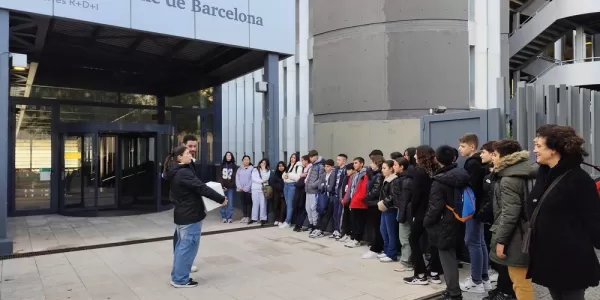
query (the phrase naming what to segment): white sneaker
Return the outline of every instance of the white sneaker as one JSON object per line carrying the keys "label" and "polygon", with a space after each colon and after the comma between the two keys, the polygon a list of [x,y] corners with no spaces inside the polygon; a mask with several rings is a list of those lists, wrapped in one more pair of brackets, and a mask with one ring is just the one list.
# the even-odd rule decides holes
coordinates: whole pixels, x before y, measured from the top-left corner
{"label": "white sneaker", "polygon": [[493,289],[493,287],[490,280],[486,281],[484,279],[483,284],[483,286],[485,291],[489,291]]}
{"label": "white sneaker", "polygon": [[492,282],[496,282],[498,281],[498,277],[499,275],[495,270],[491,269],[488,271],[489,277],[489,281]]}
{"label": "white sneaker", "polygon": [[361,258],[366,259],[373,259],[378,258],[380,254],[377,253],[372,251],[369,251],[361,256],[363,257]]}
{"label": "white sneaker", "polygon": [[320,233],[320,230],[316,229],[314,230],[313,230],[309,233],[309,237],[311,238],[315,238],[316,235]]}
{"label": "white sneaker", "polygon": [[274,224],[276,226],[278,226],[280,223],[281,222],[275,221]]}
{"label": "white sneaker", "polygon": [[340,242],[342,242],[347,243],[350,239],[351,238],[347,235],[345,235],[337,240]]}
{"label": "white sneaker", "polygon": [[191,270],[190,269],[191,273],[194,273],[198,271],[198,267],[194,265],[192,265]]}
{"label": "white sneaker", "polygon": [[359,242],[355,240],[349,240],[346,244],[345,242],[345,247],[352,248],[358,247],[360,246],[360,242]]}
{"label": "white sneaker", "polygon": [[284,228],[289,228],[291,227],[290,224],[289,224],[285,222],[281,223],[280,222],[279,228],[286,229]]}
{"label": "white sneaker", "polygon": [[460,287],[462,291],[466,292],[482,294],[486,292],[485,291],[483,283],[477,284],[473,282],[471,276],[464,281],[460,283]]}
{"label": "white sneaker", "polygon": [[393,262],[394,261],[390,258],[386,256],[379,258],[380,262],[385,263]]}
{"label": "white sneaker", "polygon": [[325,236],[324,232],[320,230],[315,230],[312,237],[315,238],[321,238]]}
{"label": "white sneaker", "polygon": [[243,223],[247,223],[248,222],[248,218],[246,217],[244,217],[238,222]]}
{"label": "white sneaker", "polygon": [[332,238],[339,238],[340,236],[340,235],[339,231],[336,230],[332,233],[333,234],[328,237]]}
{"label": "white sneaker", "polygon": [[382,254],[378,254],[377,257],[378,258],[380,259],[384,257],[386,257],[388,256],[384,253],[380,253]]}

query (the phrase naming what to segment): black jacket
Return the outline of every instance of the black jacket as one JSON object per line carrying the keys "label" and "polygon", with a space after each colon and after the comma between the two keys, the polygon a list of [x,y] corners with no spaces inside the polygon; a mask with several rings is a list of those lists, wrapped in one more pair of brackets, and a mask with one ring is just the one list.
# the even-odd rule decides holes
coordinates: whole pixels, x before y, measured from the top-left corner
{"label": "black jacket", "polygon": [[479,207],[477,211],[476,218],[480,221],[487,224],[492,224],[494,219],[493,208],[493,203],[492,203],[494,192],[494,184],[497,179],[495,175],[489,171],[489,166],[484,166],[485,174],[483,179],[482,190],[482,194],[481,199],[478,199]]}
{"label": "black jacket", "polygon": [[380,193],[379,199],[382,201],[386,208],[390,209],[391,208],[397,208],[397,199],[400,198],[400,193],[401,193],[399,181],[397,175],[392,175],[387,177],[383,180],[382,187]]}
{"label": "black jacket", "polygon": [[236,187],[235,183],[237,168],[238,168],[236,164],[234,163],[222,163],[220,167],[220,171],[218,174],[218,182],[225,188],[230,189],[228,188],[235,189]]}
{"label": "black jacket", "polygon": [[369,178],[369,182],[367,190],[367,193],[365,197],[365,204],[369,207],[376,207],[379,200],[380,195],[383,183],[383,176],[381,170],[371,171],[371,175]]}
{"label": "black jacket", "polygon": [[458,168],[456,164],[452,164],[439,169],[434,175],[430,193],[428,209],[423,223],[429,236],[430,243],[435,247],[442,250],[454,248],[460,231],[460,222],[446,206],[454,207],[455,203],[460,195],[460,190],[469,184],[469,175],[464,169]]}
{"label": "black jacket", "polygon": [[276,172],[271,172],[271,174],[268,180],[268,184],[276,191],[283,192],[284,182],[282,177],[283,173],[282,172],[274,171]]}
{"label": "black jacket", "polygon": [[398,175],[398,179],[400,190],[400,195],[395,201],[395,205],[399,210],[399,217],[398,221],[403,224],[407,221],[412,221],[411,201],[413,196],[413,189],[412,191],[413,181],[412,176],[408,172],[404,172]]}
{"label": "black jacket", "polygon": [[187,165],[174,163],[169,165],[166,176],[170,183],[170,198],[174,203],[175,207],[174,212],[174,223],[178,225],[186,225],[202,221],[206,216],[206,209],[202,197],[202,195],[219,203],[224,203],[225,197],[221,195],[200,181],[192,169]]}
{"label": "black jacket", "polygon": [[345,192],[345,188],[347,183],[347,176],[345,167],[341,168],[342,170],[339,176],[337,175],[341,167],[335,167],[334,171],[336,175],[336,181],[334,182],[338,182],[338,184],[334,189],[334,196],[340,201],[343,197]]}
{"label": "black jacket", "polygon": [[594,248],[600,249],[600,200],[593,179],[580,166],[581,160],[564,158],[552,169],[546,166],[540,166],[534,187],[527,200],[526,207],[530,218],[542,195],[552,182],[562,174],[570,170],[547,196],[532,227],[532,237],[529,250],[529,261],[528,276],[535,283],[551,288],[567,290],[576,289],[584,289],[591,286],[597,286],[600,281],[600,266]]}
{"label": "black jacket", "polygon": [[484,196],[483,189],[483,182],[486,172],[485,168],[483,167],[481,157],[479,153],[476,153],[465,160],[464,168],[469,175],[469,184],[472,189],[475,196],[476,202],[476,211],[478,210],[481,204],[481,200]]}
{"label": "black jacket", "polygon": [[424,219],[427,208],[431,186],[432,180],[424,169],[420,167],[410,166],[406,172],[413,178],[411,190],[412,190],[411,201],[411,209],[413,218],[417,221],[421,221]]}

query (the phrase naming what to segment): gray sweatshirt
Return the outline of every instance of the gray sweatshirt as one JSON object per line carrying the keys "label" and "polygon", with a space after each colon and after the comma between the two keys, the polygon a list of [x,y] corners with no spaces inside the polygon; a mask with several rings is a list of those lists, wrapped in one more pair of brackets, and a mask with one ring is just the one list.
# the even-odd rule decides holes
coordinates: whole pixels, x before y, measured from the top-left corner
{"label": "gray sweatshirt", "polygon": [[247,168],[242,165],[237,169],[235,183],[237,188],[245,192],[249,192],[251,191],[252,179],[252,170],[255,168],[252,166],[248,166]]}

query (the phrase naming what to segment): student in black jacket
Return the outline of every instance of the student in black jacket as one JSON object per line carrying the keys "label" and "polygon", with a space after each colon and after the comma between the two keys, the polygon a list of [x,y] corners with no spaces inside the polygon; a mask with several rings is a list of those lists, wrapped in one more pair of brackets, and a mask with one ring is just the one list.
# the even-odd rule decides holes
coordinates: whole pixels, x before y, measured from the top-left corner
{"label": "student in black jacket", "polygon": [[269,178],[269,184],[273,190],[273,207],[275,222],[274,220],[274,225],[278,225],[284,222],[286,217],[286,202],[283,196],[284,182],[282,175],[286,169],[285,161],[279,161],[274,171]]}
{"label": "student in black jacket", "polygon": [[455,207],[456,202],[460,196],[460,192],[469,184],[469,175],[465,170],[460,168],[454,163],[455,157],[454,149],[449,146],[441,146],[436,151],[436,160],[440,167],[434,174],[430,192],[428,207],[423,224],[427,230],[431,244],[438,249],[446,283],[446,291],[440,300],[457,300],[462,299],[461,287],[459,281],[459,273],[455,250],[456,244],[456,237],[460,232],[460,222],[448,207]]}
{"label": "student in black jacket", "polygon": [[378,208],[381,212],[381,222],[380,231],[384,241],[383,252],[382,254],[378,256],[381,262],[392,262],[398,260],[397,253],[397,247],[398,227],[397,225],[398,207],[402,205],[400,204],[401,190],[401,185],[394,171],[394,160],[389,160],[384,162],[381,168],[384,178],[378,203],[377,204]]}
{"label": "student in black jacket", "polygon": [[367,193],[365,199],[365,203],[367,206],[367,226],[373,229],[375,233],[373,241],[367,253],[363,254],[362,259],[372,259],[377,258],[382,252],[384,243],[380,229],[381,225],[381,212],[378,208],[377,204],[378,204],[384,177],[383,177],[381,169],[384,162],[384,159],[382,155],[375,154],[370,157],[371,161],[370,166],[371,173],[369,177],[367,188]]}
{"label": "student in black jacket", "polygon": [[180,146],[173,151],[168,162],[164,167],[164,172],[167,178],[170,182],[170,198],[175,203],[174,216],[174,221],[176,225],[176,232],[178,236],[178,241],[175,248],[173,269],[171,275],[171,283],[175,288],[186,287],[195,287],[198,283],[194,281],[189,277],[190,270],[198,251],[202,226],[202,222],[206,216],[206,209],[202,197],[204,196],[217,202],[224,206],[228,203],[227,198],[221,195],[200,181],[193,170],[188,166],[191,162],[191,156],[185,146]]}
{"label": "student in black jacket", "polygon": [[402,272],[412,270],[412,253],[410,245],[410,238],[412,219],[411,203],[412,195],[412,189],[413,183],[412,176],[408,171],[410,163],[406,158],[399,156],[394,161],[393,169],[398,178],[398,184],[400,188],[400,196],[396,200],[395,205],[398,209],[398,213],[396,219],[399,225],[398,230],[398,234],[401,247],[401,255],[400,260],[402,267],[394,271]]}

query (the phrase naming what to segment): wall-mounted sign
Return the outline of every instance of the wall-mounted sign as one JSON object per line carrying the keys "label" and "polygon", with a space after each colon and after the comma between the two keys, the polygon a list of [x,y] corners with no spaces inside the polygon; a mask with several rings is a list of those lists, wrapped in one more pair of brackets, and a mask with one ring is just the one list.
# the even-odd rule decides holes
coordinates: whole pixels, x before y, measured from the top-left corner
{"label": "wall-mounted sign", "polygon": [[43,181],[50,181],[51,179],[51,169],[49,168],[40,168],[39,171],[40,179],[38,180]]}
{"label": "wall-mounted sign", "polygon": [[288,54],[295,54],[295,0],[289,0],[0,0],[0,7],[5,9],[59,17],[144,31],[237,46]]}

